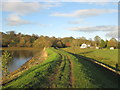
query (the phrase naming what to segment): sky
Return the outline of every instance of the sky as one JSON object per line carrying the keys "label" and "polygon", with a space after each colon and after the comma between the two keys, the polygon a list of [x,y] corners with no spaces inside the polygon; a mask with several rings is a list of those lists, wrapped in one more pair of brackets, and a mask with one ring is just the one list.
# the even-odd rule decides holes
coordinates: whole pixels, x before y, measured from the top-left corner
{"label": "sky", "polygon": [[118,5],[117,0],[114,0],[117,2],[112,2],[112,0],[105,0],[101,2],[94,2],[96,0],[93,0],[93,2],[88,2],[87,0],[82,0],[79,2],[76,0],[73,2],[72,0],[70,1],[67,0],[61,1],[60,0],[56,2],[54,0],[52,1],[48,0],[44,0],[44,2],[40,1],[42,0],[35,1],[29,0],[6,0],[5,2],[3,1],[1,6],[2,18],[2,26],[0,26],[0,31],[4,32],[13,30],[17,33],[22,32],[20,33],[26,34],[30,34],[30,35],[34,34],[48,36],[53,37],[51,36],[60,37],[69,37],[71,36],[76,38],[81,37],[86,37],[87,39],[92,38],[92,39],[97,35],[104,39],[104,40],[112,38],[118,38]]}

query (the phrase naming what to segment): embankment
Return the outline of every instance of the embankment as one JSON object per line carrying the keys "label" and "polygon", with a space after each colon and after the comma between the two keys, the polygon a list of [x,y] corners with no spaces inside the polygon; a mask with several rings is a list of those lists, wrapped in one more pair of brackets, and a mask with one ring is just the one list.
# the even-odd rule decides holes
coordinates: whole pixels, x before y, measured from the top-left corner
{"label": "embankment", "polygon": [[48,54],[46,55],[48,56],[46,60],[43,60],[43,62],[32,67],[21,74],[18,78],[14,79],[10,82],[3,86],[3,88],[118,88],[118,77],[115,75],[109,73],[102,68],[99,67],[94,63],[77,56],[71,53],[69,53],[60,49],[48,48],[46,50]]}
{"label": "embankment", "polygon": [[[7,83],[12,81],[13,80],[17,78],[24,72],[34,66],[43,62],[47,57],[47,52],[43,49],[39,52],[33,57],[25,63],[19,68],[13,72],[12,72],[6,77],[2,77],[2,83],[3,85]],[[28,49],[27,47],[25,50]],[[33,48],[30,49],[33,50]],[[7,51],[7,48],[6,49]],[[16,49],[15,48],[15,50],[16,50]],[[23,48],[23,50],[24,50],[24,49]]]}

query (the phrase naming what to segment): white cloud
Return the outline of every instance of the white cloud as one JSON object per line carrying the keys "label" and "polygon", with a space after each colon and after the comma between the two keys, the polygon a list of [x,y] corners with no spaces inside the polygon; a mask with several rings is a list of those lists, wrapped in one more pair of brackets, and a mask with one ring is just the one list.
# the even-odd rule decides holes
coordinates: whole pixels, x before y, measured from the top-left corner
{"label": "white cloud", "polygon": [[[26,24],[30,24],[30,22],[25,20],[21,19],[21,16],[26,16],[27,14],[31,14],[31,13],[39,11],[42,7],[42,5],[40,3],[36,2],[31,2],[27,3],[23,2],[20,0],[8,0],[8,2],[3,2],[2,5],[2,11],[10,12],[10,14],[9,14],[7,19],[5,20],[7,20],[7,24],[10,26],[16,26]],[[18,1],[16,2],[9,2],[11,1]]]}
{"label": "white cloud", "polygon": [[37,12],[43,9],[45,9],[51,7],[55,7],[60,6],[60,3],[54,3],[50,2],[46,3],[48,2],[44,3],[34,2],[35,1],[31,2],[25,2],[21,0],[5,0],[7,1],[3,1],[1,6],[3,7],[0,7],[2,10],[3,11],[8,12],[11,14],[7,16],[9,16],[7,20],[8,21],[8,25],[12,26],[25,24],[29,24],[31,22],[21,19],[21,16],[25,16],[32,13]]}
{"label": "white cloud", "polygon": [[101,26],[89,27],[85,26],[87,27],[83,26],[85,27],[75,27],[69,28],[69,30],[80,31],[90,32],[93,31],[91,32],[96,31],[112,31],[117,30],[118,27],[117,26],[113,26],[107,25],[109,26]]}
{"label": "white cloud", "polygon": [[64,1],[67,2],[118,2],[120,0],[60,0],[64,2]]}
{"label": "white cloud", "polygon": [[21,0],[17,0],[17,3],[16,0],[12,0],[13,1],[15,2],[10,2],[11,0],[8,0],[8,2],[3,2],[2,5],[2,10],[7,12],[16,13],[14,14],[24,15],[39,11],[46,8],[52,7],[56,7],[62,5],[60,3],[46,2],[47,3],[33,2],[25,2]]}
{"label": "white cloud", "polygon": [[11,26],[16,26],[26,24],[30,24],[30,22],[25,20],[22,20],[19,16],[15,14],[11,14],[7,19],[8,25]]}
{"label": "white cloud", "polygon": [[15,26],[27,24],[32,24],[37,25],[41,27],[44,27],[51,26],[51,24],[44,24],[32,22],[25,20],[24,21],[21,17],[20,19],[20,16],[15,14],[13,14],[9,15],[9,17],[7,19],[7,24],[10,26]]}
{"label": "white cloud", "polygon": [[53,24],[37,24],[38,26],[43,27],[51,26]]}
{"label": "white cloud", "polygon": [[85,23],[84,19],[78,19],[80,20],[73,21],[69,21],[68,24],[81,24]]}
{"label": "white cloud", "polygon": [[24,15],[35,12],[39,10],[41,10],[39,9],[43,6],[39,3],[35,2],[26,3],[24,2],[4,2],[2,5],[2,10],[8,12],[14,13],[20,15]]}
{"label": "white cloud", "polygon": [[[39,2],[118,2],[120,0],[24,0],[24,2],[28,2],[32,1]],[[1,0],[5,2],[8,1],[12,1],[10,2],[15,1],[19,1],[17,0]]]}
{"label": "white cloud", "polygon": [[3,2],[21,2],[21,0],[0,0]]}
{"label": "white cloud", "polygon": [[44,2],[43,4],[43,8],[44,8],[47,9],[45,8],[50,9],[52,7],[60,7],[62,4],[59,2]]}
{"label": "white cloud", "polygon": [[70,21],[67,23],[72,24],[79,24],[83,22],[78,21]]}
{"label": "white cloud", "polygon": [[104,13],[110,13],[117,12],[117,10],[113,9],[84,9],[82,10],[78,10],[71,13],[55,13],[51,14],[51,16],[55,16],[68,17],[75,17],[84,18],[93,16],[97,16]]}

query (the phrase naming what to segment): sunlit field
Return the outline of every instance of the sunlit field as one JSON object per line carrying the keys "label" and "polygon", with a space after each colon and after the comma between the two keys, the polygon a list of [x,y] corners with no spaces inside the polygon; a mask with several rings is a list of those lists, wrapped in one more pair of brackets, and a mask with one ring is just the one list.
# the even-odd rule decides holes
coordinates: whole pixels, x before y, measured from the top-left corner
{"label": "sunlit field", "polygon": [[111,50],[109,49],[92,49],[88,48],[84,49],[80,49],[79,47],[75,48],[74,49],[72,48],[65,48],[63,49],[69,52],[75,53],[81,55],[91,58],[92,58],[99,61],[109,65],[113,67],[116,67],[116,64],[118,64],[118,49]]}
{"label": "sunlit field", "polygon": [[31,68],[22,74],[21,75],[21,76],[9,83],[2,87],[5,88],[43,88],[81,88],[114,88],[118,87],[117,82],[117,77],[115,77],[111,75],[109,75],[109,72],[107,72],[102,69],[95,66],[94,64],[76,57],[77,56],[75,56],[64,51],[60,49],[48,48],[50,49],[47,49],[48,54],[48,58],[42,63]]}

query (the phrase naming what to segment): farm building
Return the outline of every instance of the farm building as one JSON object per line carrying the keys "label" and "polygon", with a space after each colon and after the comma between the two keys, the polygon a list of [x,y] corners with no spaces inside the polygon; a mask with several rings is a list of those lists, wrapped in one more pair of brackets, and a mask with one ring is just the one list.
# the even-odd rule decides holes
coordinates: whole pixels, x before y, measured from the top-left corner
{"label": "farm building", "polygon": [[115,47],[110,47],[110,50],[113,50],[114,48]]}
{"label": "farm building", "polygon": [[88,47],[88,45],[84,43],[79,47],[82,48],[86,48],[91,46],[89,45]]}
{"label": "farm building", "polygon": [[96,47],[96,49],[99,49],[99,47]]}

